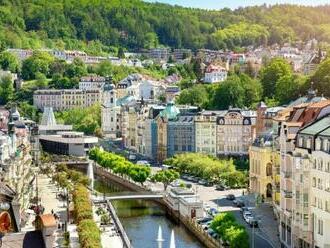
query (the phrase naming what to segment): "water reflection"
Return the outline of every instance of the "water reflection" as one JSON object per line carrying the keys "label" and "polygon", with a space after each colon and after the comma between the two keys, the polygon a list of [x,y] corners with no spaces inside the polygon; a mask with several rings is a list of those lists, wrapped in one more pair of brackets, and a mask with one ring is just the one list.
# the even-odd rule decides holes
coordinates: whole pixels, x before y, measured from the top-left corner
{"label": "water reflection", "polygon": [[[157,247],[156,237],[157,238],[159,224],[163,230],[163,237],[165,240],[163,244],[163,248],[169,247],[171,230],[174,229],[175,235],[176,247],[181,248],[199,248],[204,246],[199,243],[197,239],[190,234],[189,231],[182,226],[175,224],[166,217],[166,213],[164,209],[152,201],[140,200],[121,200],[112,202],[120,219],[131,241],[134,248],[153,248]],[[98,180],[96,180],[94,184],[94,189],[109,196],[112,193],[121,191],[120,187],[113,184],[106,184]]]}

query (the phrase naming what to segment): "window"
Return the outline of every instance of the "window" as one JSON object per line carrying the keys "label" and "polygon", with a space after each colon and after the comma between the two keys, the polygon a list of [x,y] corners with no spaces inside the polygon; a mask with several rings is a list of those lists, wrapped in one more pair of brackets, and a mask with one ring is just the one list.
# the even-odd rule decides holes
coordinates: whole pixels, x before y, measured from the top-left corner
{"label": "window", "polygon": [[323,235],[323,220],[320,220],[319,218],[318,223],[318,233],[319,235]]}
{"label": "window", "polygon": [[322,181],[319,177],[318,180],[318,189],[323,189]]}
{"label": "window", "polygon": [[313,177],[312,182],[312,187],[316,187],[316,179],[317,178]]}

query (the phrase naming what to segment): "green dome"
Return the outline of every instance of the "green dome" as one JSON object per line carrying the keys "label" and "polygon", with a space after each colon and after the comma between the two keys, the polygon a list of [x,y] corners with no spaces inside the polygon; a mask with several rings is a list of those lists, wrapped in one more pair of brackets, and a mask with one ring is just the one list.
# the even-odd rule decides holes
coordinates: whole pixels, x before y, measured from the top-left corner
{"label": "green dome", "polygon": [[167,118],[168,120],[172,120],[176,119],[179,114],[180,114],[180,110],[175,106],[173,102],[169,102],[164,110],[159,113],[160,117]]}

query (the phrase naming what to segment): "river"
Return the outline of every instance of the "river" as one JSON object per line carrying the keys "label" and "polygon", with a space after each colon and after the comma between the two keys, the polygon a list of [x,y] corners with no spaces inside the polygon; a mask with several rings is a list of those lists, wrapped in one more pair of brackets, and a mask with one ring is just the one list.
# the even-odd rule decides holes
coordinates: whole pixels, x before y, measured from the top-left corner
{"label": "river", "polygon": [[[153,201],[143,200],[121,200],[112,202],[119,218],[134,248],[158,248],[156,240],[159,226],[161,226],[163,231],[163,237],[165,240],[163,244],[163,248],[169,248],[171,230],[174,230],[175,234],[176,248],[199,248],[204,247],[184,226],[176,224],[166,217],[166,213],[164,209]],[[123,190],[117,185],[105,183],[95,179],[94,188],[96,191],[110,195],[115,192],[122,192]]]}

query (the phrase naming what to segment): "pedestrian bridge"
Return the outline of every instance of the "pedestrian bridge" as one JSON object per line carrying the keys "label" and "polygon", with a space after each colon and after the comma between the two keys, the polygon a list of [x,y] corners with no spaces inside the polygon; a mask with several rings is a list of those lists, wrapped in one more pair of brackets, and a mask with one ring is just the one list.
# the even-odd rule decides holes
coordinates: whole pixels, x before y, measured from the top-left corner
{"label": "pedestrian bridge", "polygon": [[92,198],[93,202],[98,203],[103,203],[107,201],[120,200],[140,199],[161,199],[165,196],[161,193],[151,192],[131,192],[125,193],[123,192],[119,194],[103,195],[99,193],[95,196],[92,196]]}

